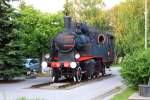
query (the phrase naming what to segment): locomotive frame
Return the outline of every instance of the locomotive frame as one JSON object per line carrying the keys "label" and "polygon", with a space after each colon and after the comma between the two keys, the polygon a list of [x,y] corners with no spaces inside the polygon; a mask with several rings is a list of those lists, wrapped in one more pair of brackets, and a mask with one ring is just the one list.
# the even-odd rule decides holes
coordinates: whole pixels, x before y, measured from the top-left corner
{"label": "locomotive frame", "polygon": [[47,63],[46,61],[47,66],[52,68],[52,78],[54,82],[57,82],[62,75],[66,77],[67,78],[72,78],[75,82],[79,82],[84,78],[90,79],[94,77],[96,77],[101,73],[103,77],[105,74],[105,68],[109,68],[110,66],[114,61],[115,54],[114,49],[114,39],[113,35],[107,32],[103,33],[98,30],[98,29],[91,27],[84,23],[72,23],[71,21],[71,17],[69,16],[65,16],[64,19],[64,27],[65,25],[64,31],[61,32],[57,34],[57,35],[53,40],[51,44],[51,48],[52,52],[51,53],[51,57],[47,56],[45,57],[47,61]]}

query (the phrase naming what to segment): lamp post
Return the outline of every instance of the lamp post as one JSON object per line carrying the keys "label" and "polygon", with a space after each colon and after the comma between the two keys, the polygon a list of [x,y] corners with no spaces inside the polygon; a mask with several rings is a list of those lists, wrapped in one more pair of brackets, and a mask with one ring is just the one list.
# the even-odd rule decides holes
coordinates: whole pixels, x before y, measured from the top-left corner
{"label": "lamp post", "polygon": [[148,20],[148,11],[147,4],[147,0],[145,0],[145,49],[147,49],[147,34],[148,30],[147,26],[148,22],[147,24]]}

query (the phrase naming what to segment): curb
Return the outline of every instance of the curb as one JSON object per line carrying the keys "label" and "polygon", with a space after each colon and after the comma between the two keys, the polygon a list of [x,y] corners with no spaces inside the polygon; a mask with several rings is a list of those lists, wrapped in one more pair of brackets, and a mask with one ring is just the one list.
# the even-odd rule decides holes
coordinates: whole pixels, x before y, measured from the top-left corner
{"label": "curb", "polygon": [[90,100],[111,100],[111,98],[115,95],[119,93],[127,87],[122,83],[121,85],[117,86],[110,90],[105,93],[104,93],[93,98]]}

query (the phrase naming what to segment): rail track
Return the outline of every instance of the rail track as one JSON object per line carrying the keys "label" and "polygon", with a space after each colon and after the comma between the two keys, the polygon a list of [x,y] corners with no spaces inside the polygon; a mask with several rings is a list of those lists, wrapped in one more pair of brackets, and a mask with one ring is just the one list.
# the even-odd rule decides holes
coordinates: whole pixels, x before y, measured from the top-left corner
{"label": "rail track", "polygon": [[33,85],[29,88],[40,89],[52,90],[63,89],[70,89],[74,88],[87,84],[93,83],[98,81],[102,81],[102,80],[115,76],[111,74],[107,74],[102,77],[101,76],[94,78],[90,80],[87,80],[85,79],[78,83],[76,82],[77,83],[74,82],[70,79],[66,79],[64,78],[56,83],[52,82],[50,82],[39,84]]}

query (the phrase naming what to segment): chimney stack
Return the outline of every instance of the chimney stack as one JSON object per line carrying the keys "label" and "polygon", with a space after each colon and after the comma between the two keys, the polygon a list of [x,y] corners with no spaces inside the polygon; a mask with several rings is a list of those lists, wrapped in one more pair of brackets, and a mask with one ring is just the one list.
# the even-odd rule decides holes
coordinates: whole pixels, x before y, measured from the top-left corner
{"label": "chimney stack", "polygon": [[70,30],[72,26],[71,21],[71,17],[69,16],[65,16],[64,19],[64,24],[65,30]]}

